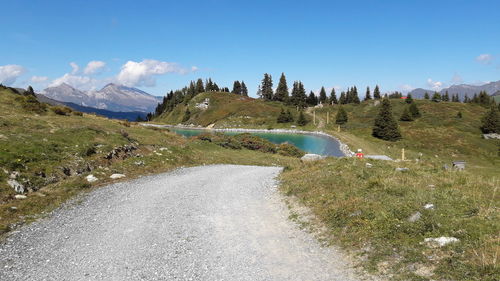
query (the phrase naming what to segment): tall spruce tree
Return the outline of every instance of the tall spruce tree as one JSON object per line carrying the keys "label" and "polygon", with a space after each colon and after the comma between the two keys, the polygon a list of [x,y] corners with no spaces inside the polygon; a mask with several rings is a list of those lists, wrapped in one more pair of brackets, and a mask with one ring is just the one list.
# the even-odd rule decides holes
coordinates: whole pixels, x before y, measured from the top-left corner
{"label": "tall spruce tree", "polygon": [[447,102],[450,100],[448,90],[447,92],[446,90],[444,95],[442,95],[441,99],[442,97],[442,101]]}
{"label": "tall spruce tree", "polygon": [[436,102],[440,102],[442,99],[441,95],[437,92],[436,92],[433,94],[432,101]]}
{"label": "tall spruce tree", "polygon": [[310,91],[309,96],[308,96],[306,101],[308,106],[314,106],[318,104],[318,99],[315,95],[313,91]]}
{"label": "tall spruce tree", "polygon": [[304,85],[299,81],[295,81],[293,85],[291,97],[291,103],[295,106],[302,108],[306,106],[307,98],[305,91]]}
{"label": "tall spruce tree", "polygon": [[283,72],[280,78],[276,92],[274,96],[274,100],[283,102],[287,102],[289,98],[289,95],[288,88],[285,76]]}
{"label": "tall spruce tree", "polygon": [[272,78],[270,74],[265,73],[262,82],[260,89],[261,91],[261,95],[264,100],[269,101],[273,99],[273,85]]}
{"label": "tall spruce tree", "polygon": [[430,98],[429,94],[426,92],[425,91],[424,98],[424,99],[429,100]]}
{"label": "tall spruce tree", "polygon": [[348,122],[348,117],[347,113],[342,106],[339,106],[339,109],[336,115],[336,118],[335,123],[341,125],[342,125]]}
{"label": "tall spruce tree", "polygon": [[333,87],[332,90],[330,94],[329,103],[333,105],[334,104],[338,104],[338,102],[335,90]]}
{"label": "tall spruce tree", "polygon": [[233,88],[234,89],[230,92],[234,94],[240,95],[242,94],[242,90],[241,83],[238,81],[234,81]]}
{"label": "tall spruce tree", "polygon": [[485,134],[495,133],[500,134],[500,114],[496,104],[492,104],[494,105],[491,105],[490,109],[483,117],[481,121],[482,121],[481,128],[480,126],[481,131]]}
{"label": "tall spruce tree", "polygon": [[340,104],[346,104],[347,102],[347,100],[345,92],[342,91],[338,102]]}
{"label": "tall spruce tree", "polygon": [[248,96],[248,89],[245,83],[244,82],[243,80],[241,83],[241,95],[244,96]]}
{"label": "tall spruce tree", "polygon": [[197,80],[196,85],[196,94],[202,93],[205,92],[203,81],[201,78]]}
{"label": "tall spruce tree", "polygon": [[354,86],[351,91],[351,97],[352,103],[359,104],[360,104],[360,100],[358,94],[357,88],[358,87]]}
{"label": "tall spruce tree", "polygon": [[392,108],[390,102],[387,98],[383,98],[379,113],[375,120],[373,129],[372,134],[374,137],[389,141],[396,141],[402,138],[399,129],[398,125],[392,114]]}
{"label": "tall spruce tree", "polygon": [[470,101],[470,100],[467,94],[464,96],[464,98],[463,102],[465,103],[469,103]]}
{"label": "tall spruce tree", "polygon": [[381,97],[380,90],[378,85],[377,84],[374,90],[374,99],[381,99]]}
{"label": "tall spruce tree", "polygon": [[319,95],[319,102],[323,104],[327,103],[327,97],[326,92],[324,87],[321,87],[321,89]]}
{"label": "tall spruce tree", "polygon": [[370,89],[371,88],[367,87],[364,100],[366,100],[364,101],[370,100],[372,99],[370,91]]}

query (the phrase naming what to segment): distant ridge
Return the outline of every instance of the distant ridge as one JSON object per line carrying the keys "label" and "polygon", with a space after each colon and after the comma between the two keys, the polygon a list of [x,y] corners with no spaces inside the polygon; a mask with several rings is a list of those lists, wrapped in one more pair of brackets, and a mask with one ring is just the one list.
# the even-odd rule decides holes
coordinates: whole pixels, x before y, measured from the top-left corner
{"label": "distant ridge", "polygon": [[[454,94],[458,94],[462,101],[466,94],[470,97],[477,93],[478,94],[482,91],[486,91],[486,93],[490,95],[494,95],[500,91],[500,80],[495,82],[491,82],[483,85],[476,86],[476,85],[463,84],[457,85],[453,85],[447,88],[442,89],[439,93],[444,94],[447,90],[450,95]],[[421,88],[417,88],[408,93],[412,95],[412,97],[417,98],[423,98],[426,92],[431,96],[436,91]]]}

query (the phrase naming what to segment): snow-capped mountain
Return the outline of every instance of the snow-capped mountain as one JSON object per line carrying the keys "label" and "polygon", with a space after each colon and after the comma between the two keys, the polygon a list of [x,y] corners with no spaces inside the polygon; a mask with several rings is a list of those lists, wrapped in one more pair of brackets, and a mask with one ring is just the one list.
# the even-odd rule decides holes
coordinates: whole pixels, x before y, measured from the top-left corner
{"label": "snow-capped mountain", "polygon": [[148,112],[152,112],[162,98],[151,95],[141,90],[111,83],[107,85],[98,91],[80,91],[67,84],[64,83],[58,86],[45,89],[42,94],[52,99],[64,102],[70,102],[78,105],[113,111],[128,112],[135,111]]}
{"label": "snow-capped mountain", "polygon": [[[439,93],[443,94],[447,91],[450,95],[454,94],[458,94],[461,101],[467,94],[470,99],[474,94],[480,94],[478,93],[485,90],[487,94],[492,95],[498,91],[500,91],[500,81],[495,81],[497,82],[492,82],[482,85],[477,86],[475,85],[462,84],[458,85],[453,85],[447,88],[442,89]],[[423,98],[426,91],[431,97],[435,90],[428,90],[419,88],[411,91],[409,94],[416,98]]]}

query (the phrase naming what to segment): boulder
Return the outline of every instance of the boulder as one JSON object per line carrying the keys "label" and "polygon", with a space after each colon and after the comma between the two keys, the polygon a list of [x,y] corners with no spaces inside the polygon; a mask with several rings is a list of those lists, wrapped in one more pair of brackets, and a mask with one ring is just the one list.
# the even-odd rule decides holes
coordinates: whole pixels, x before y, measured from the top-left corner
{"label": "boulder", "polygon": [[460,241],[460,240],[454,237],[447,237],[441,236],[443,237],[433,238],[425,238],[424,241],[428,246],[433,247],[442,247],[447,245],[451,243],[456,243]]}
{"label": "boulder", "polygon": [[86,177],[87,182],[92,183],[98,181],[98,177],[97,179],[94,175],[91,174]]}
{"label": "boulder", "polygon": [[316,154],[306,154],[300,159],[303,161],[315,161],[320,160],[325,158],[326,157]]}
{"label": "boulder", "polygon": [[412,222],[412,223],[417,221],[420,220],[420,219],[422,215],[421,213],[417,211],[418,212],[416,212],[410,216],[407,220],[409,221],[407,222]]}
{"label": "boulder", "polygon": [[427,210],[433,210],[435,208],[434,204],[429,203],[425,205],[424,206],[423,208]]}
{"label": "boulder", "polygon": [[14,196],[16,200],[17,199],[25,199],[28,197],[25,195],[21,195],[19,194]]}
{"label": "boulder", "polygon": [[118,179],[126,177],[124,174],[113,174],[109,177],[112,179]]}
{"label": "boulder", "polygon": [[17,181],[13,179],[11,179],[7,181],[8,185],[14,189],[16,193],[24,193],[26,190],[25,186]]}
{"label": "boulder", "polygon": [[395,171],[406,172],[410,170],[407,168],[396,168]]}

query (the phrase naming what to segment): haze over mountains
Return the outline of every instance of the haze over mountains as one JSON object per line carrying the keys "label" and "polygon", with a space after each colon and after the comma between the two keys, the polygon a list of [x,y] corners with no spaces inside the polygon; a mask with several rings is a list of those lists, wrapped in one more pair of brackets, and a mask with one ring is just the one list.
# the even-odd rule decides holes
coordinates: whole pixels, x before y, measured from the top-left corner
{"label": "haze over mountains", "polygon": [[[458,94],[461,101],[466,95],[471,98],[475,94],[479,94],[479,92],[484,91],[490,95],[494,95],[500,91],[500,80],[495,82],[491,82],[483,85],[473,85],[465,84],[453,85],[447,88],[445,88],[438,92],[443,95],[447,90],[450,95],[453,94]],[[426,92],[431,96],[436,91],[427,89],[418,88],[408,92],[415,98],[423,98]]]}
{"label": "haze over mountains", "polygon": [[66,103],[72,103],[81,106],[107,110],[118,112],[152,112],[160,101],[162,100],[162,97],[156,97],[136,88],[128,87],[111,83],[107,85],[100,90],[96,91],[83,91],[76,89],[65,83],[58,86],[46,88],[41,94],[49,98]]}

